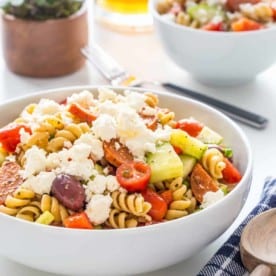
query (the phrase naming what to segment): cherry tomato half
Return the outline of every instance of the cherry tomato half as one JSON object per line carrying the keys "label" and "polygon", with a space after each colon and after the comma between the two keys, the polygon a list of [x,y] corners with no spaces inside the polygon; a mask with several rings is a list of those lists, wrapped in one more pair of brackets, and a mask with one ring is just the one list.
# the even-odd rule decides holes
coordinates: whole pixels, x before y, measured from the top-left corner
{"label": "cherry tomato half", "polygon": [[7,151],[8,152],[14,152],[18,144],[19,142],[20,144],[20,129],[22,129],[22,128],[27,132],[31,134],[31,130],[28,126],[12,123],[0,129],[0,142],[2,145],[3,149]]}
{"label": "cherry tomato half", "polygon": [[165,216],[167,212],[168,207],[166,201],[158,194],[152,190],[150,189],[148,189],[144,191],[143,190],[142,194],[145,200],[146,201],[150,203],[151,203],[152,206],[148,214],[152,217],[153,220],[157,221],[161,221]]}
{"label": "cherry tomato half", "polygon": [[116,177],[120,185],[128,191],[131,192],[136,192],[141,191],[145,189],[149,181],[151,175],[151,171],[149,166],[146,164],[142,162],[136,161],[132,161],[134,162],[125,163],[121,164],[118,168],[116,172]]}
{"label": "cherry tomato half", "polygon": [[203,124],[191,118],[187,119],[183,119],[178,121],[175,127],[185,131],[191,136],[195,137],[199,134],[203,127]]}

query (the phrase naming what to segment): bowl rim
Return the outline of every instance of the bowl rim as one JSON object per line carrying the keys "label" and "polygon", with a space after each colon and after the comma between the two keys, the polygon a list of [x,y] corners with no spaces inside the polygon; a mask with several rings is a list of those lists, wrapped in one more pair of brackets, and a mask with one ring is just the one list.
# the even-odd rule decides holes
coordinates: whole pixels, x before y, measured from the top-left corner
{"label": "bowl rim", "polygon": [[225,32],[227,31],[222,32],[212,31],[208,31],[200,29],[196,29],[182,25],[167,20],[158,13],[156,9],[156,4],[161,0],[149,0],[149,4],[148,4],[150,15],[151,13],[152,17],[161,22],[173,28],[175,28],[181,31],[181,30],[188,31],[188,32],[201,34],[213,36],[218,37],[216,36],[227,37],[248,37],[260,34],[263,34],[267,32],[271,32],[276,30],[276,27],[270,27],[258,30],[249,31],[235,32]]}
{"label": "bowl rim", "polygon": [[[16,224],[20,223],[20,224],[24,223],[26,227],[28,226],[39,230],[42,226],[56,232],[65,233],[74,235],[78,233],[78,232],[84,234],[93,233],[96,235],[106,235],[104,233],[113,233],[113,235],[120,235],[125,232],[134,233],[141,233],[157,230],[161,227],[176,227],[180,220],[189,224],[191,220],[204,216],[205,213],[216,208],[220,208],[225,202],[236,195],[247,180],[251,180],[252,176],[253,162],[251,146],[248,139],[242,129],[231,119],[218,110],[206,104],[190,98],[176,94],[169,93],[164,91],[144,88],[128,87],[105,85],[78,85],[76,86],[69,86],[44,90],[40,90],[37,92],[13,98],[0,103],[0,109],[7,105],[16,104],[24,100],[28,100],[30,101],[35,98],[40,98],[38,99],[46,98],[53,99],[55,94],[56,95],[63,92],[67,94],[79,93],[84,90],[92,91],[96,91],[100,88],[110,88],[116,91],[121,91],[128,90],[140,92],[152,92],[162,96],[163,95],[171,98],[175,98],[192,104],[202,108],[207,109],[214,114],[219,116],[229,124],[237,132],[244,143],[246,152],[248,157],[248,163],[246,166],[241,182],[226,196],[214,204],[200,211],[184,217],[170,221],[162,222],[141,227],[121,229],[107,229],[92,231],[88,231],[85,229],[68,229],[64,227],[58,227],[39,224],[19,219],[15,217],[2,213],[0,213],[0,221],[2,216],[2,218],[8,220],[12,223]],[[248,189],[250,188],[251,184],[250,182]],[[247,199],[247,195],[245,199]]]}

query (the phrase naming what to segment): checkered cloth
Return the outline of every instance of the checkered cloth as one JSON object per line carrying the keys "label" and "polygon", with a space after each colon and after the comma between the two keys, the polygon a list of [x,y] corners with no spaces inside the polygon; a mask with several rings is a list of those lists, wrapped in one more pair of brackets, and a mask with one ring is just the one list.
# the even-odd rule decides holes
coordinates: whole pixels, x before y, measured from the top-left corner
{"label": "checkered cloth", "polygon": [[215,254],[209,261],[202,269],[197,276],[242,276],[247,272],[244,266],[242,265],[239,248],[240,237],[243,229],[248,222],[255,216],[269,209],[276,207],[276,179],[268,178],[264,184],[264,188],[261,199],[259,203],[250,213],[241,224],[234,232],[230,237]]}

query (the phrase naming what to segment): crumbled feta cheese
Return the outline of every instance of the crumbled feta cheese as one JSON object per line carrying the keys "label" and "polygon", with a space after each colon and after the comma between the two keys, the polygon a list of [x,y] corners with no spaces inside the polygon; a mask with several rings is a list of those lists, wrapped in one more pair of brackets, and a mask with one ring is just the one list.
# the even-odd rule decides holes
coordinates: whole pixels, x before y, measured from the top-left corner
{"label": "crumbled feta cheese", "polygon": [[120,187],[120,186],[118,182],[116,177],[112,175],[108,175],[106,178],[106,187],[108,191],[112,192],[119,189]]}
{"label": "crumbled feta cheese", "polygon": [[128,90],[125,90],[124,95],[125,93],[126,102],[130,107],[137,111],[141,110],[144,105],[145,107],[145,99],[146,99],[145,95],[140,93]]}
{"label": "crumbled feta cheese", "polygon": [[112,101],[116,101],[117,95],[112,89],[106,87],[102,87],[98,89],[99,94],[98,97],[98,98],[100,102],[104,102],[108,100]]}
{"label": "crumbled feta cheese", "polygon": [[215,24],[217,24],[221,22],[223,22],[224,19],[223,18],[221,15],[216,15],[212,18],[211,22]]}
{"label": "crumbled feta cheese", "polygon": [[51,153],[47,156],[46,161],[46,169],[51,170],[56,168],[60,165],[61,161],[59,155],[59,153],[55,152],[53,153]]}
{"label": "crumbled feta cheese", "polygon": [[94,98],[92,93],[86,90],[83,91],[79,93],[76,93],[71,96],[67,98],[67,103],[69,104],[73,103],[77,103],[84,107],[89,107],[94,105]]}
{"label": "crumbled feta cheese", "polygon": [[39,103],[37,105],[33,112],[32,116],[37,117],[45,115],[53,115],[57,113],[62,111],[62,106],[56,102],[52,100],[46,99],[41,99]]}
{"label": "crumbled feta cheese", "polygon": [[87,160],[77,161],[68,161],[67,163],[63,163],[61,166],[61,167],[56,168],[55,171],[58,173],[63,173],[73,175],[77,177],[79,177],[84,180],[89,180],[91,176],[95,174],[94,164],[92,160],[85,159]]}
{"label": "crumbled feta cheese", "polygon": [[20,128],[19,132],[20,136],[20,142],[23,144],[27,143],[28,139],[31,137],[30,133],[26,132],[27,131],[23,128]]}
{"label": "crumbled feta cheese", "polygon": [[156,129],[154,133],[155,137],[156,140],[159,141],[169,141],[171,136],[172,130],[172,128],[170,126],[166,125],[164,127],[160,127]]}
{"label": "crumbled feta cheese", "polygon": [[112,202],[112,198],[108,195],[94,195],[88,203],[85,211],[88,216],[90,220],[94,225],[98,225],[103,223],[108,219]]}
{"label": "crumbled feta cheese", "polygon": [[30,176],[45,170],[46,166],[46,153],[43,149],[39,149],[37,146],[33,146],[33,147],[27,150],[25,154],[25,162],[24,169],[22,172],[23,179],[24,178],[26,178]]}
{"label": "crumbled feta cheese", "polygon": [[104,154],[102,142],[93,135],[90,133],[86,133],[82,135],[81,135],[79,139],[76,140],[74,144],[76,145],[79,144],[85,144],[90,146],[90,151],[95,159],[95,160],[99,160],[103,158]]}
{"label": "crumbled feta cheese", "polygon": [[220,200],[224,197],[224,193],[219,189],[218,191],[214,192],[212,192],[210,191],[204,194],[203,199],[201,206],[202,208],[206,208],[210,206]]}
{"label": "crumbled feta cheese", "polygon": [[113,117],[109,115],[105,114],[101,114],[93,123],[93,125],[92,130],[96,136],[97,137],[103,139],[101,140],[109,141],[113,138],[116,138],[116,123]]}
{"label": "crumbled feta cheese", "polygon": [[103,175],[97,174],[94,179],[89,181],[87,184],[85,192],[86,193],[86,197],[88,201],[90,200],[93,194],[103,194],[106,189],[106,177]]}
{"label": "crumbled feta cheese", "polygon": [[144,108],[143,106],[142,113],[143,115],[148,116],[152,116],[156,115],[157,111],[156,109],[149,106],[145,106]]}
{"label": "crumbled feta cheese", "polygon": [[52,184],[56,176],[57,175],[53,172],[40,172],[38,175],[34,176],[30,176],[22,185],[22,187],[26,188],[31,190],[37,194],[49,194],[51,190]]}

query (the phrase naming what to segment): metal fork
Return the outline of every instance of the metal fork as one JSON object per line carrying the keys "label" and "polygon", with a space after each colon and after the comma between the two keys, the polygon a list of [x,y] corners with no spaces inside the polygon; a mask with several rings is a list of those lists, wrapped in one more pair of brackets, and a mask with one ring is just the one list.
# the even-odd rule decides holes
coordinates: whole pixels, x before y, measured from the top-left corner
{"label": "metal fork", "polygon": [[233,119],[240,122],[255,128],[260,129],[264,129],[267,125],[268,119],[260,115],[240,108],[202,94],[186,88],[178,86],[174,84],[167,82],[147,81],[139,79],[129,73],[98,45],[94,44],[85,47],[81,49],[82,54],[91,62],[95,65],[105,78],[109,81],[112,86],[142,87],[149,85],[157,86],[161,86],[175,93],[189,97],[205,103],[210,105],[218,109]]}

